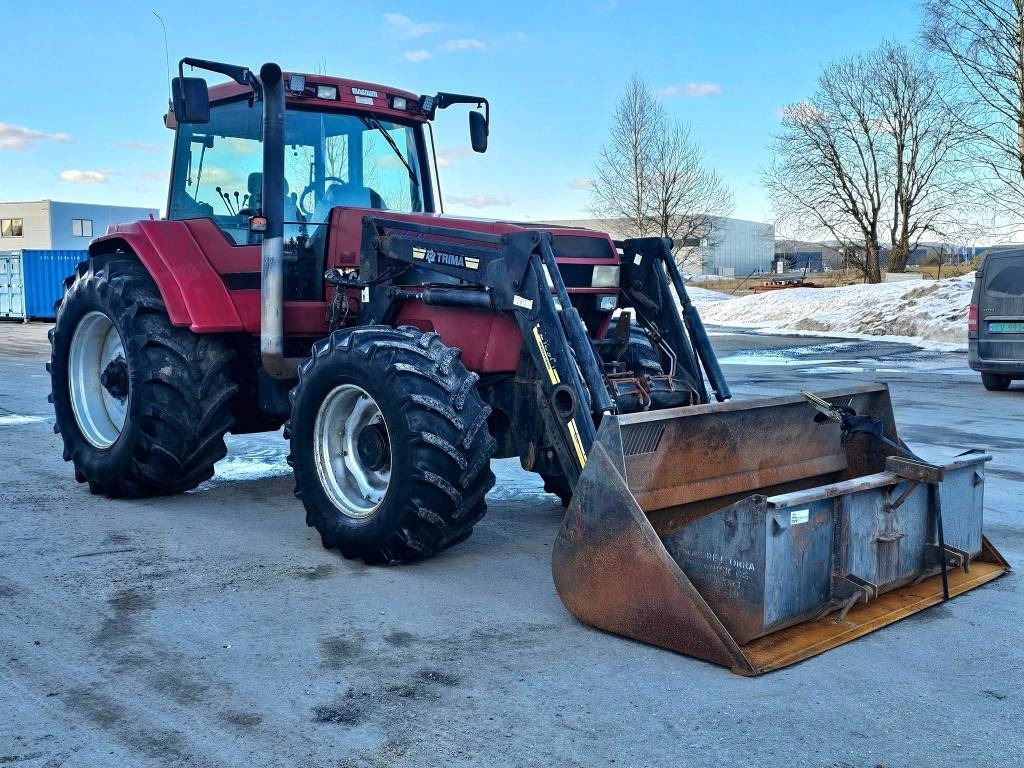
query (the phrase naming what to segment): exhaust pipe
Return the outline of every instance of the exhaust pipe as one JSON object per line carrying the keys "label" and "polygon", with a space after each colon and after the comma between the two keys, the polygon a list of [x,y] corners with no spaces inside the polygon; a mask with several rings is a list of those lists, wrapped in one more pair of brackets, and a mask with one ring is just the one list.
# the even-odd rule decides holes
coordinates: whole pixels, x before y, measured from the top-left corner
{"label": "exhaust pipe", "polygon": [[295,366],[288,363],[284,356],[283,306],[284,298],[283,230],[284,202],[283,180],[284,176],[284,123],[285,103],[282,70],[276,63],[265,63],[259,72],[263,88],[263,150],[262,211],[268,222],[262,245],[261,300],[261,333],[260,346],[263,369],[273,378],[289,378],[295,374]]}

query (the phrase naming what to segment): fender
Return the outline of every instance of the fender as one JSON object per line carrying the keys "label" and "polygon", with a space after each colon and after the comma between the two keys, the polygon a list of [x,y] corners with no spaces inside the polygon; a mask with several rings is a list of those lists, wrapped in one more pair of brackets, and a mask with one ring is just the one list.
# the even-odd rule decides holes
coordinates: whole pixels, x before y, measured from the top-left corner
{"label": "fender", "polygon": [[462,360],[469,370],[479,373],[490,373],[515,372],[520,367],[520,353],[522,345],[522,333],[514,320],[496,312],[465,308],[429,306],[419,301],[407,301],[402,306],[395,320],[395,325],[412,325],[423,331],[436,331],[447,346],[460,348]]}
{"label": "fender", "polygon": [[184,221],[143,220],[109,227],[107,234],[93,240],[88,248],[91,256],[126,250],[137,256],[153,278],[166,306],[171,323],[176,326],[186,326],[196,333],[234,332],[243,330],[243,325],[222,279],[205,255]]}

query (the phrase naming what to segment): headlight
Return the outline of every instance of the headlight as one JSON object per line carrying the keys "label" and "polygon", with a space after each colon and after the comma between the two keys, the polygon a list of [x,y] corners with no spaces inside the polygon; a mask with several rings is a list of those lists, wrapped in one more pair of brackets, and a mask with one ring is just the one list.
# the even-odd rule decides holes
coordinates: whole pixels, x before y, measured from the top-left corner
{"label": "headlight", "polygon": [[593,268],[592,281],[592,287],[599,288],[618,288],[620,284],[620,266],[596,266]]}
{"label": "headlight", "polygon": [[337,86],[331,85],[317,85],[316,88],[317,98],[325,100],[338,100],[338,91]]}
{"label": "headlight", "polygon": [[617,306],[618,295],[601,295],[597,297],[598,307],[599,311],[606,312],[615,310]]}

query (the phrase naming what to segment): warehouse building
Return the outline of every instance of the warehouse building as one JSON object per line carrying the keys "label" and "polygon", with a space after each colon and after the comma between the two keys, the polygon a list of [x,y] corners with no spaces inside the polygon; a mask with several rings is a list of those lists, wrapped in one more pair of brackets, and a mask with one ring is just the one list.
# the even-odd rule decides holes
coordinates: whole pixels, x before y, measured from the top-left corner
{"label": "warehouse building", "polygon": [[85,250],[91,238],[104,234],[110,225],[120,223],[158,217],[159,211],[155,208],[145,208],[42,200],[26,202],[0,202],[0,251],[23,250]]}
{"label": "warehouse building", "polygon": [[63,202],[44,200],[28,202],[0,202],[0,319],[44,319],[54,316],[54,303],[61,295],[64,278],[73,272],[77,264],[86,258],[88,244],[93,237],[104,234],[110,225],[158,216],[158,209]]}
{"label": "warehouse building", "polygon": [[[704,237],[689,243],[678,243],[676,256],[684,271],[693,274],[712,274],[724,277],[744,277],[753,274],[770,271],[774,250],[774,224],[722,217],[711,217],[710,230]],[[579,219],[547,222],[562,226],[580,227],[606,232],[617,240],[636,236],[630,229],[630,223],[624,219]]]}

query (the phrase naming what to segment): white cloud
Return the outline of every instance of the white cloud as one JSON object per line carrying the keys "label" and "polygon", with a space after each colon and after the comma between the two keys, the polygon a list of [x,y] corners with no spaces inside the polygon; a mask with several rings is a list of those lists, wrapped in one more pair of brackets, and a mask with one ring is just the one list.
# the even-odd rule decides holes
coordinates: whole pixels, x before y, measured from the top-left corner
{"label": "white cloud", "polygon": [[0,149],[13,149],[18,150],[31,148],[35,143],[43,141],[50,141],[66,143],[70,141],[69,135],[65,133],[50,134],[23,127],[16,126],[0,122]]}
{"label": "white cloud", "polygon": [[683,95],[694,97],[700,97],[710,95],[716,95],[721,93],[721,85],[717,83],[690,83],[684,86],[676,86],[674,85],[655,91],[656,96],[667,98]]}
{"label": "white cloud", "polygon": [[467,157],[474,154],[473,149],[462,147],[450,148],[442,149],[437,151],[437,163],[440,168],[448,168],[452,166],[454,158]]}
{"label": "white cloud", "polygon": [[421,50],[407,51],[403,54],[404,59],[411,62],[420,62],[428,59],[432,56],[429,51],[424,49],[419,49]]}
{"label": "white cloud", "polygon": [[441,46],[441,50],[445,52],[451,52],[469,50],[482,51],[486,50],[490,47],[488,43],[479,39],[469,38],[459,38],[445,41]]}
{"label": "white cloud", "polygon": [[437,22],[417,22],[402,14],[396,13],[385,13],[384,17],[388,30],[397,37],[409,39],[423,37],[437,32],[444,28],[444,24]]}
{"label": "white cloud", "polygon": [[60,171],[59,178],[64,181],[74,183],[107,183],[111,171],[86,171],[75,169]]}
{"label": "white cloud", "polygon": [[708,95],[716,95],[721,93],[721,86],[717,83],[691,83],[686,86],[686,94],[690,96],[694,96],[698,97]]}
{"label": "white cloud", "polygon": [[467,207],[480,209],[490,207],[498,207],[507,205],[512,202],[510,198],[501,196],[482,194],[477,194],[470,196],[461,196],[449,195],[446,201],[456,204],[463,205]]}
{"label": "white cloud", "polygon": [[569,183],[570,188],[579,190],[591,188],[594,183],[592,179],[588,178],[576,178],[571,180],[570,185]]}

